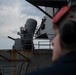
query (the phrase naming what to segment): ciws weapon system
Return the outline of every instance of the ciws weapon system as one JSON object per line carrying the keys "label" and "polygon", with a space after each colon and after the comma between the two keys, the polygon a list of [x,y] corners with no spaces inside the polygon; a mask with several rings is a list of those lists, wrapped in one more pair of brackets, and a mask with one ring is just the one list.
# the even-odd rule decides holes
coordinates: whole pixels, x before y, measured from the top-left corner
{"label": "ciws weapon system", "polygon": [[37,25],[37,21],[31,18],[29,18],[26,22],[25,26],[20,28],[20,32],[16,33],[21,36],[20,37],[20,38],[15,39],[9,36],[7,37],[15,41],[14,46],[13,44],[13,49],[16,50],[30,50],[34,49],[33,38],[35,30]]}

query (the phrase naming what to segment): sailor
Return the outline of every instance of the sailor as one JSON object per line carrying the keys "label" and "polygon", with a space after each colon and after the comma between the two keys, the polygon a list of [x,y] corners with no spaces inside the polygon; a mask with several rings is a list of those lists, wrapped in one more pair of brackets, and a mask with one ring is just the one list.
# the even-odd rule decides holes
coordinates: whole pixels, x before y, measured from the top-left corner
{"label": "sailor", "polygon": [[52,42],[53,46],[53,48],[52,61],[56,64],[51,67],[44,68],[27,74],[25,75],[76,75],[76,3],[74,3],[74,4],[62,7],[56,15],[54,16],[53,21],[53,27],[56,35],[55,36]]}

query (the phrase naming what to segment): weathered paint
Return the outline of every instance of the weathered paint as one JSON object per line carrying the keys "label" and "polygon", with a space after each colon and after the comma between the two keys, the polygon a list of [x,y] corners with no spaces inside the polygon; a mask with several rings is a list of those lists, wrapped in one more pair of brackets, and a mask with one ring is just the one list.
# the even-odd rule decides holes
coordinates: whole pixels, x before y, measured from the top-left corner
{"label": "weathered paint", "polygon": [[[32,70],[36,70],[40,68],[47,67],[47,66],[51,66],[52,65],[52,62],[51,61],[52,50],[49,50],[49,49],[48,50],[44,50],[43,49],[41,50],[39,49],[39,50],[33,50],[33,51],[32,50],[19,50],[18,52],[20,53],[17,53],[15,50],[0,50],[0,55],[2,55],[3,57],[0,57],[0,68],[2,71],[1,71],[3,75],[17,75],[19,74],[22,75],[25,74],[26,70],[28,72],[32,71]],[[5,58],[8,58],[10,61],[7,60],[7,59],[5,59]],[[10,72],[10,71],[13,71],[13,72]],[[5,58],[2,58],[5,57]],[[28,59],[30,59],[28,60]],[[46,61],[46,60],[48,60]],[[29,63],[29,65],[28,64]],[[30,60],[30,61],[29,60]],[[6,73],[7,72],[7,73]]]}

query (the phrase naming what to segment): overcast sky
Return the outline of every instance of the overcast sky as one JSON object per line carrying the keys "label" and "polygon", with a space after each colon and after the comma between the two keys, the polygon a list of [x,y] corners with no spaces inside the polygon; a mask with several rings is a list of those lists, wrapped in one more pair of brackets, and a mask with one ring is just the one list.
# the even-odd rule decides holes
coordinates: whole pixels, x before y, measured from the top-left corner
{"label": "overcast sky", "polygon": [[38,23],[37,25],[39,25],[41,21],[41,19],[42,19],[44,14],[39,10],[32,5],[27,2],[24,0],[0,0],[0,49],[11,49],[13,44],[14,44],[14,41],[6,37],[9,36],[10,36],[14,38],[18,38],[19,36],[18,37],[17,32],[19,32],[21,26],[25,26],[23,25],[25,24],[27,19],[30,18],[36,19]]}

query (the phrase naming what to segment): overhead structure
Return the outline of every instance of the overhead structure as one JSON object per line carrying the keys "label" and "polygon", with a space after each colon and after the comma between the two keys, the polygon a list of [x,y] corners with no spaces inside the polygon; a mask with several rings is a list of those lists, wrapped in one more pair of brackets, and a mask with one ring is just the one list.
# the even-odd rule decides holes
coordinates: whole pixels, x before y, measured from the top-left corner
{"label": "overhead structure", "polygon": [[55,8],[58,8],[59,9],[64,6],[68,4],[69,0],[25,0],[30,3],[36,7],[48,16],[52,19],[54,17],[52,16],[38,6],[42,6]]}
{"label": "overhead structure", "polygon": [[50,7],[59,8],[63,6],[68,4],[68,1],[66,0],[25,0],[32,4],[38,6],[43,6]]}
{"label": "overhead structure", "polygon": [[54,18],[52,16],[47,13],[42,9],[38,6],[40,6],[49,7],[61,9],[60,8],[66,5],[68,5],[69,2],[71,2],[71,4],[76,2],[76,0],[25,0],[30,3],[36,7],[44,13],[51,18]]}

